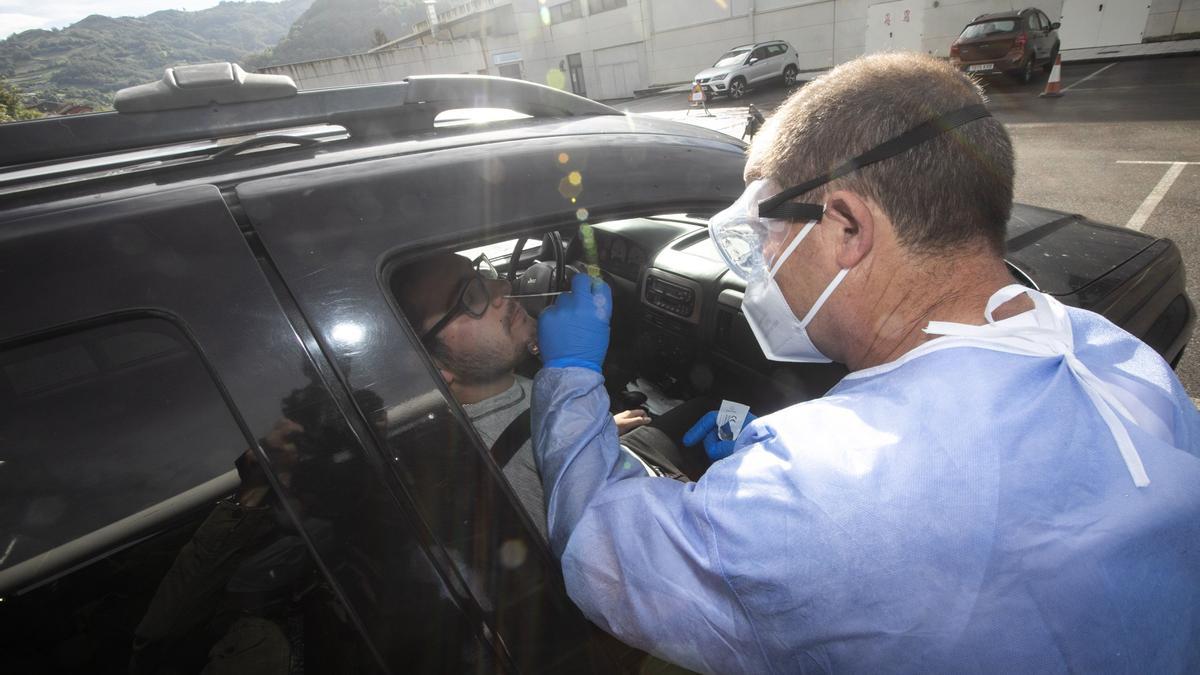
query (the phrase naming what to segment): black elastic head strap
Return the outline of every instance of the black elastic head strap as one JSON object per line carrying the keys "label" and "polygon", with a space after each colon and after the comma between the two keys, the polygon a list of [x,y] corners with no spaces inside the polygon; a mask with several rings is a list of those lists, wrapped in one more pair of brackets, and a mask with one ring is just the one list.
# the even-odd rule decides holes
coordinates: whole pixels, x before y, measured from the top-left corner
{"label": "black elastic head strap", "polygon": [[789,200],[865,166],[897,155],[956,127],[992,115],[983,104],[975,104],[934,118],[853,158],[829,172],[813,179],[784,190],[769,198],[759,202],[758,212],[760,217],[798,221],[819,220],[823,213],[823,206],[815,204],[790,203]]}

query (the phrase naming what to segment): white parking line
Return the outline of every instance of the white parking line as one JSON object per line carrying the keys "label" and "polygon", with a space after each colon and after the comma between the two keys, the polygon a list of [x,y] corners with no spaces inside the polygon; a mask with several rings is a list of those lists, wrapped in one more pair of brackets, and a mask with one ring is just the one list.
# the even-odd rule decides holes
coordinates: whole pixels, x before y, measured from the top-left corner
{"label": "white parking line", "polygon": [[1110,68],[1116,65],[1115,62],[1107,65],[1090,74],[1076,82],[1060,90],[1064,93],[1072,88],[1081,84]]}
{"label": "white parking line", "polygon": [[1189,165],[1200,165],[1200,161],[1158,161],[1136,160],[1119,160],[1115,163],[1124,164],[1147,164],[1170,165],[1178,164]]}
{"label": "white parking line", "polygon": [[1140,231],[1154,210],[1183,170],[1189,162],[1173,162],[1163,177],[1146,198],[1126,224],[1127,228]]}

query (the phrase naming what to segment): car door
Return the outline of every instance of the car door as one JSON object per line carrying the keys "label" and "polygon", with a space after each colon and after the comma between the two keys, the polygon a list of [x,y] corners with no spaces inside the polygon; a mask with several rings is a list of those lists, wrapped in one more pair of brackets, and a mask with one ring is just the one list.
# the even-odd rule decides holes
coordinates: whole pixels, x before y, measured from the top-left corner
{"label": "car door", "polygon": [[751,83],[756,83],[770,76],[771,60],[768,52],[768,48],[764,46],[754,49],[749,56],[749,60],[754,62],[748,65],[749,74],[747,79]]}
{"label": "car door", "polygon": [[[651,144],[644,136],[621,132],[627,122],[618,118],[600,143],[595,132],[574,136],[560,132],[486,143],[460,140],[452,150],[432,150],[242,183],[237,189],[239,203],[310,325],[322,350],[333,358],[340,376],[351,388],[372,391],[388,410],[386,427],[378,432],[390,467],[466,587],[465,592],[518,671],[611,672],[614,665],[595,656],[604,650],[563,590],[558,565],[429,358],[388,291],[390,265],[435,247],[463,248],[470,242],[508,238],[553,219],[575,224],[585,208],[598,216],[634,204],[678,204],[685,199],[728,203],[737,187],[744,157],[732,147],[706,151],[706,161],[694,161],[703,147],[667,136]],[[579,204],[562,191],[572,170],[583,178]],[[662,171],[669,166],[686,166],[684,171]]]}
{"label": "car door", "polygon": [[1048,58],[1050,46],[1047,42],[1048,28],[1048,24],[1043,24],[1041,14],[1036,11],[1031,11],[1027,17],[1027,23],[1029,38],[1033,47],[1036,60],[1040,62]]}
{"label": "car door", "polygon": [[0,286],[18,291],[0,295],[0,397],[1,489],[6,552],[0,560],[0,649],[11,672],[268,672],[304,660],[307,672],[343,673],[491,667],[496,657],[452,601],[456,594],[430,560],[424,540],[378,472],[378,462],[362,442],[381,410],[367,395],[349,395],[332,380],[323,359],[314,359],[216,186],[196,185],[113,199],[94,199],[68,210],[32,207],[19,216],[0,215]]}
{"label": "car door", "polygon": [[1045,48],[1048,56],[1054,53],[1054,46],[1058,39],[1056,31],[1053,27],[1050,19],[1045,13],[1039,12],[1040,19],[1045,31]]}
{"label": "car door", "polygon": [[789,63],[786,57],[787,48],[781,44],[777,44],[768,46],[769,59],[771,63],[770,77],[781,77],[785,68]]}
{"label": "car door", "polygon": [[[447,394],[442,383],[383,290],[380,260],[396,247],[447,234],[458,215],[434,207],[472,198],[463,173],[439,165],[451,152],[413,164],[408,158],[243,183],[237,188],[239,199],[306,318],[316,330],[316,340],[338,363],[340,376],[354,390],[368,392],[380,402],[384,422],[373,433],[388,472],[405,493],[434,542],[439,562],[456,581],[457,602],[490,637],[505,667],[522,672],[611,672],[616,666],[604,658],[605,642],[592,639],[592,629],[565,595],[557,565],[460,408]],[[487,151],[477,154],[479,166],[490,165]],[[459,148],[456,153],[475,156],[478,151]]]}

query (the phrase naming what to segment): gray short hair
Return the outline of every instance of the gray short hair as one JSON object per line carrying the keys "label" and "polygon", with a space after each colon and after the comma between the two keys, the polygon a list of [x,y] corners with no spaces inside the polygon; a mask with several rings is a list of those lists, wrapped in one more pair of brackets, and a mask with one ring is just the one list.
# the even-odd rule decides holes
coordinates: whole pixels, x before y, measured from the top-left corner
{"label": "gray short hair", "polygon": [[[981,89],[973,79],[944,62],[918,54],[878,54],[853,60],[810,82],[788,98],[772,116],[750,150],[747,176],[771,178],[784,188],[812,179],[873,147],[939,115],[986,101]],[[804,201],[818,202],[831,190],[848,189],[874,200],[892,220],[901,243],[914,254],[938,253],[982,242],[998,255],[1003,252],[1013,195],[1014,163],[1012,144],[1001,122],[989,117],[967,123],[896,156],[858,170],[801,196]]]}

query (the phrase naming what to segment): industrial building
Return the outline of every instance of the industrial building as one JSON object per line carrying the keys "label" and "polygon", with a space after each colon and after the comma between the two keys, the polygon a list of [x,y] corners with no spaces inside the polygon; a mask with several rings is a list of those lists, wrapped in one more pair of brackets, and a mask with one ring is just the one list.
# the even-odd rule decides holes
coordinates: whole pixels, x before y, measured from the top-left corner
{"label": "industrial building", "polygon": [[[599,100],[629,97],[639,90],[687,81],[733,46],[775,39],[787,40],[798,51],[801,70],[818,71],[867,53],[889,50],[913,50],[945,57],[951,43],[969,21],[981,14],[1029,6],[1012,0],[470,0],[456,4],[429,2],[429,19],[415,26],[411,33],[363,54],[264,68],[260,71],[290,75],[303,89],[396,80],[412,74],[475,73],[515,77],[559,87]],[[1033,4],[1062,25],[1059,32],[1063,49],[1132,44],[1154,37],[1200,31],[1200,0],[1038,0]]]}

